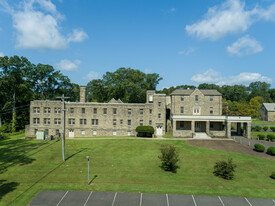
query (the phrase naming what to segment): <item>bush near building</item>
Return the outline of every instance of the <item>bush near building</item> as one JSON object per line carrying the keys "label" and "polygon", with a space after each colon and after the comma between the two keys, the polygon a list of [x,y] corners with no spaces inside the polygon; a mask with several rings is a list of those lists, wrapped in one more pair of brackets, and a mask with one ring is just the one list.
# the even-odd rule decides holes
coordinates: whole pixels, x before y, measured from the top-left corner
{"label": "bush near building", "polygon": [[263,145],[256,143],[254,146],[255,151],[260,152],[264,152],[265,151],[265,147]]}
{"label": "bush near building", "polygon": [[215,166],[214,167],[214,172],[213,170],[214,175],[225,179],[228,180],[232,180],[234,176],[234,173],[236,166],[233,162],[231,158],[227,160],[229,161],[220,161],[216,162]]}
{"label": "bush near building", "polygon": [[268,126],[264,126],[263,129],[265,131],[266,131],[270,128]]}
{"label": "bush near building", "polygon": [[257,131],[261,131],[262,129],[262,127],[260,126],[255,126],[255,130]]}
{"label": "bush near building", "polygon": [[275,141],[275,135],[274,134],[270,134],[268,135],[267,136],[267,140],[270,141],[268,140],[272,141]]}
{"label": "bush near building", "polygon": [[275,127],[270,127],[270,128],[274,133],[275,131]]}
{"label": "bush near building", "polygon": [[264,140],[265,139],[265,135],[263,134],[258,134],[257,136],[259,140]]}
{"label": "bush near building", "polygon": [[139,137],[152,137],[152,136],[154,133],[154,128],[151,126],[139,126],[136,128],[136,132],[137,132]]}
{"label": "bush near building", "polygon": [[275,156],[275,147],[272,146],[267,149],[267,154],[274,156]]}

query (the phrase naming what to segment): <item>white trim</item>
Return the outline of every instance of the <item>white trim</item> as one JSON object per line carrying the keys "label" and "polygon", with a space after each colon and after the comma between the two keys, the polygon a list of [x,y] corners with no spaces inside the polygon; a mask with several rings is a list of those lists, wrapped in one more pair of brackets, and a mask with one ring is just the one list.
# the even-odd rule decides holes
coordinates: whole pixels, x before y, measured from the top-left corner
{"label": "white trim", "polygon": [[214,115],[208,116],[203,116],[185,115],[172,115],[171,119],[172,118],[174,120],[188,121],[195,120],[201,120],[208,121],[206,120],[213,121],[221,121],[238,122],[251,122],[251,117],[245,116],[212,116]]}

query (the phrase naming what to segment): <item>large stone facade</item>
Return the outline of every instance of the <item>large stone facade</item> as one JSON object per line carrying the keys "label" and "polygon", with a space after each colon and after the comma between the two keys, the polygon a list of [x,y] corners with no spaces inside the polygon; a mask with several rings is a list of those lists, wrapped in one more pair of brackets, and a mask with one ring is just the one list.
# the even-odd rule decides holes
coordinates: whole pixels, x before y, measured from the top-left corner
{"label": "large stone facade", "polygon": [[250,138],[250,133],[251,117],[240,117],[222,116],[222,96],[217,90],[176,90],[169,96],[162,94],[158,94],[151,90],[147,92],[146,103],[124,103],[120,100],[111,99],[109,103],[86,102],[86,88],[81,86],[80,93],[80,102],[64,102],[65,109],[63,110],[63,102],[59,101],[32,101],[30,105],[30,125],[26,126],[26,136],[35,136],[37,131],[44,131],[47,136],[57,137],[62,135],[63,129],[63,111],[65,112],[65,136],[70,138],[77,137],[106,136],[136,136],[135,130],[137,126],[144,125],[149,125],[155,128],[155,136],[162,136],[168,131],[175,137],[195,137],[199,133],[204,133],[211,137],[231,137],[231,123],[238,126],[236,132],[244,135]]}

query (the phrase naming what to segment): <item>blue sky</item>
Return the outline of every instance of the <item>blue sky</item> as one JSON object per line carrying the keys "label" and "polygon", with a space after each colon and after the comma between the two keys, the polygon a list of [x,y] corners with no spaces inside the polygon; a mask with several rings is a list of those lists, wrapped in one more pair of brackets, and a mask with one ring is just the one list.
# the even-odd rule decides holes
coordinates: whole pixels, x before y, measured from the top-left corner
{"label": "blue sky", "polygon": [[85,86],[91,79],[100,78],[108,71],[114,71],[120,67],[130,67],[148,73],[159,73],[163,78],[158,87],[160,89],[167,87],[185,84],[197,85],[201,83],[230,84],[248,84],[253,81],[266,81],[275,87],[275,0],[209,0],[205,1],[199,0],[129,0],[24,0],[0,0],[0,56],[25,56],[33,63],[49,64],[60,70],[70,78],[72,82]]}

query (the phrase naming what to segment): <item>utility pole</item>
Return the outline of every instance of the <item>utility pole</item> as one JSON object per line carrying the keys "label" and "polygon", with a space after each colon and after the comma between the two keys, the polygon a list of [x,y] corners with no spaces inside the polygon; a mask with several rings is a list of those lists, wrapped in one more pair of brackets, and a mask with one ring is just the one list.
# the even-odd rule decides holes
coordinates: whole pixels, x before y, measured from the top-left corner
{"label": "utility pole", "polygon": [[65,160],[65,99],[67,99],[70,97],[65,97],[63,93],[62,96],[56,98],[60,98],[63,104],[62,105],[62,114],[63,118],[62,123],[62,158],[64,162]]}

